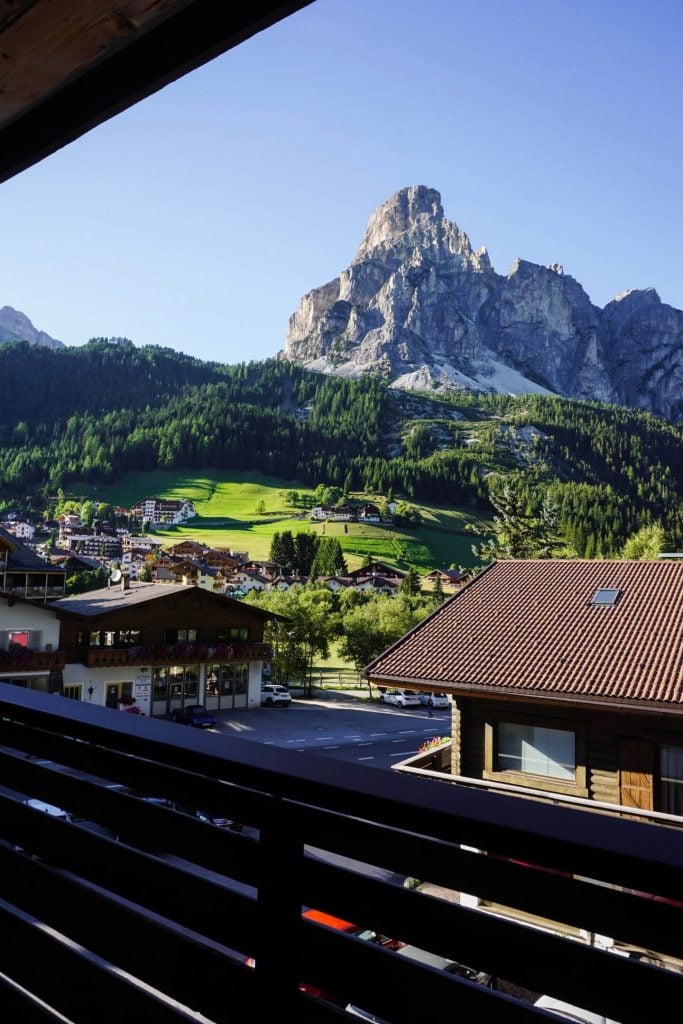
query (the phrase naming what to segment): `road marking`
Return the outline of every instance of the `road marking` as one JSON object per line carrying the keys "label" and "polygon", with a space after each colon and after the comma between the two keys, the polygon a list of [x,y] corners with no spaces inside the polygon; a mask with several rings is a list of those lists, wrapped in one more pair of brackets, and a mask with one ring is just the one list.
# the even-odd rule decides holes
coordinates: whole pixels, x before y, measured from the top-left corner
{"label": "road marking", "polygon": [[323,748],[326,749],[339,749],[339,746],[327,746]]}
{"label": "road marking", "polygon": [[402,739],[397,739],[395,740],[390,741],[394,744],[403,742]]}
{"label": "road marking", "polygon": [[400,757],[410,755],[416,753],[414,750],[410,750],[412,751],[408,751],[400,752],[390,756],[391,759],[398,757]]}
{"label": "road marking", "polygon": [[333,736],[324,736],[322,737],[314,737],[317,739],[321,741],[330,740],[334,738]]}
{"label": "road marking", "polygon": [[365,761],[375,759],[375,757],[373,756],[367,756],[363,757],[359,757],[358,760],[361,761]]}
{"label": "road marking", "polygon": [[266,745],[273,745],[275,741],[271,740],[269,741],[261,741]]}
{"label": "road marking", "polygon": [[285,741],[288,743],[293,743],[306,742],[306,738],[299,738],[297,739],[289,739]]}
{"label": "road marking", "polygon": [[388,734],[385,732],[380,732],[376,733],[372,733],[369,735],[376,737],[381,736],[385,736]]}
{"label": "road marking", "polygon": [[356,745],[361,746],[373,745],[371,741],[370,743],[369,741],[367,742],[362,742]]}
{"label": "road marking", "polygon": [[360,734],[354,734],[352,735],[347,735],[342,738],[349,739],[360,739]]}
{"label": "road marking", "polygon": [[403,735],[404,734],[412,734],[416,732],[416,730],[401,730],[400,729],[399,734]]}

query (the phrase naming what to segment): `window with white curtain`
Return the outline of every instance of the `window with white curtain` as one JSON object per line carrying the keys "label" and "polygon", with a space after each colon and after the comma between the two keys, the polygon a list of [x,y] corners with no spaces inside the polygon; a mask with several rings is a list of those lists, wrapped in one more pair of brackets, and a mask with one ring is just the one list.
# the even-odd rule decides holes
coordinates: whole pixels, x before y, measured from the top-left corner
{"label": "window with white curtain", "polygon": [[512,771],[574,782],[576,771],[576,740],[574,732],[532,725],[499,722],[497,732],[496,771]]}
{"label": "window with white curtain", "polygon": [[662,745],[660,749],[660,805],[659,810],[663,812],[678,815],[683,815],[683,745]]}

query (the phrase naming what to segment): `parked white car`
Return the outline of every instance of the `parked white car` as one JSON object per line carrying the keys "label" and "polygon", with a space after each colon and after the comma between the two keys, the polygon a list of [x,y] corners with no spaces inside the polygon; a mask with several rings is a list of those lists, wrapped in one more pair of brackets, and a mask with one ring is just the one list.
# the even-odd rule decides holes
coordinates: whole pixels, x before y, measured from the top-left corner
{"label": "parked white car", "polygon": [[262,706],[289,706],[292,699],[290,691],[283,686],[276,684],[264,684],[261,688],[260,702]]}
{"label": "parked white car", "polygon": [[418,698],[421,705],[439,709],[442,708],[447,708],[449,705],[449,701],[448,696],[444,693],[420,692],[418,694]]}
{"label": "parked white car", "polygon": [[410,707],[416,707],[420,705],[420,701],[416,692],[400,689],[388,689],[380,694],[379,703],[394,705],[401,708]]}

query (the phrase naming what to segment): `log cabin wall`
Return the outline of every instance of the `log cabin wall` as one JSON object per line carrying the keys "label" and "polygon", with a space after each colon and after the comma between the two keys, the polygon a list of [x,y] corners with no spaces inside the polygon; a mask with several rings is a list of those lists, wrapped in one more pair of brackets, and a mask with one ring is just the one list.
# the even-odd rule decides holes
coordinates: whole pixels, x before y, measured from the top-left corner
{"label": "log cabin wall", "polygon": [[[452,773],[473,778],[484,778],[486,769],[486,725],[508,718],[528,717],[529,723],[542,720],[544,724],[551,720],[561,728],[563,722],[578,724],[583,732],[581,744],[577,744],[577,750],[583,750],[587,798],[602,802],[620,804],[652,810],[662,810],[659,799],[660,749],[663,745],[683,745],[683,719],[678,715],[664,712],[660,714],[598,710],[579,705],[563,709],[549,703],[483,700],[459,696],[453,698],[453,728]],[[553,779],[548,779],[547,790],[553,790]]]}

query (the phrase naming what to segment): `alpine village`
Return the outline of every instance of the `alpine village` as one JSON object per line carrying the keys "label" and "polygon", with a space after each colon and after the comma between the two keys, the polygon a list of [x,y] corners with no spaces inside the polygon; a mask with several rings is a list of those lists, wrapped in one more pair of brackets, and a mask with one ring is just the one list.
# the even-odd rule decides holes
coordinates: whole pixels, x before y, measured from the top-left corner
{"label": "alpine village", "polygon": [[[351,263],[329,282],[311,281],[268,359],[227,364],[113,336],[64,345],[9,304],[0,309],[0,853],[3,863],[0,1005],[7,1023],[271,1020],[428,1024],[446,1019],[640,1024],[677,1015],[683,996],[683,315],[651,289],[624,291],[601,309],[562,267],[519,260],[503,275],[445,212],[438,190],[411,183],[374,209]],[[125,35],[130,61],[141,42],[183,72],[306,5],[263,5],[261,14],[224,14],[223,36],[199,53],[201,3],[103,4],[94,7],[145,9]],[[90,102],[72,83],[76,127],[52,121],[56,139],[29,146],[7,131],[54,96],[29,61],[20,86],[40,100],[0,129],[17,162],[2,169],[8,179],[92,126],[111,114],[105,81],[93,76]],[[169,81],[151,60],[145,87],[122,75],[115,102],[120,110]],[[0,25],[10,47],[37,30],[29,16],[51,18],[41,1]],[[84,27],[80,75],[117,71],[115,46],[102,64]],[[74,75],[67,39],[57,33],[60,78]]]}

